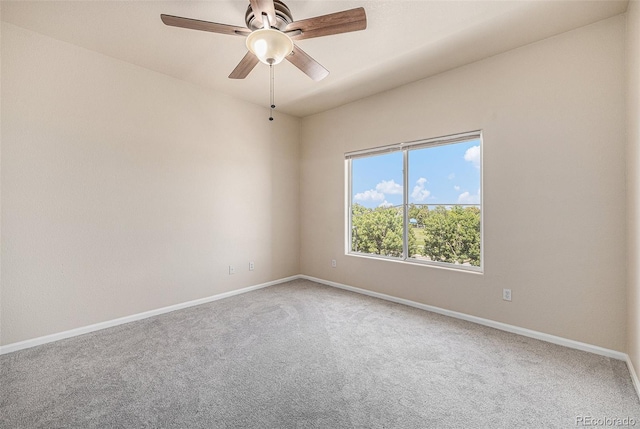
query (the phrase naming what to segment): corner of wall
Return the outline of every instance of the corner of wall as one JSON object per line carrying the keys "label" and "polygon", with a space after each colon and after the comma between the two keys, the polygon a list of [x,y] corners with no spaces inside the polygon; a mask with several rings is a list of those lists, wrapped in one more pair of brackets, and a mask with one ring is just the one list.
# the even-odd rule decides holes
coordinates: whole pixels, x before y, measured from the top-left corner
{"label": "corner of wall", "polygon": [[627,282],[627,352],[629,356],[630,370],[635,367],[640,367],[640,266],[638,259],[640,252],[640,122],[639,118],[640,108],[640,0],[630,0],[626,14],[626,100],[627,178]]}
{"label": "corner of wall", "polygon": [[[2,202],[1,193],[2,195],[1,167],[2,163],[1,159],[2,147],[2,103],[0,102],[0,243],[2,243],[1,233],[2,229],[2,207],[1,200]],[[0,257],[0,344],[2,344],[2,280],[1,282],[2,275],[2,271],[1,267],[2,265]],[[2,27],[1,12],[2,8],[0,6],[0,94],[2,93],[2,81],[1,77],[2,61],[2,35]],[[0,100],[3,98],[0,95]]]}

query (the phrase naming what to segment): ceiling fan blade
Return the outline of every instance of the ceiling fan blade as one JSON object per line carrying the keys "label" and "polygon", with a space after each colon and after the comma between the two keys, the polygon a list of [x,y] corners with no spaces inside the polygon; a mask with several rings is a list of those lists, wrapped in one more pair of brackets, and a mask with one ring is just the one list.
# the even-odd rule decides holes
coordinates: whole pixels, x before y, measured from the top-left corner
{"label": "ceiling fan blade", "polygon": [[276,19],[275,8],[273,0],[250,0],[251,7],[254,13],[255,18],[258,22],[262,23],[262,14],[268,15],[270,26],[276,26]]}
{"label": "ceiling fan blade", "polygon": [[320,81],[329,75],[329,71],[296,45],[294,46],[292,54],[286,57],[286,59],[315,81]]}
{"label": "ceiling fan blade", "polygon": [[177,27],[210,32],[232,35],[240,35],[245,36],[249,34],[250,30],[246,28],[200,20],[161,14],[161,19],[164,24]]}
{"label": "ceiling fan blade", "polygon": [[365,9],[361,7],[336,13],[295,21],[287,25],[284,32],[294,32],[299,29],[301,34],[292,35],[291,38],[297,40],[305,39],[349,32],[362,30],[366,29],[367,25]]}
{"label": "ceiling fan blade", "polygon": [[228,78],[235,79],[245,79],[248,75],[259,62],[258,58],[251,52],[247,52],[247,53],[231,73]]}

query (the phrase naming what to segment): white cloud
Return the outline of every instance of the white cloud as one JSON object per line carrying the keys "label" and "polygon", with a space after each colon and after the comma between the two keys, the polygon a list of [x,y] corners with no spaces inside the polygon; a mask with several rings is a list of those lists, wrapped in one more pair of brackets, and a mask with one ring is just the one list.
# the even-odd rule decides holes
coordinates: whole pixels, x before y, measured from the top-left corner
{"label": "white cloud", "polygon": [[426,178],[421,177],[416,181],[416,185],[413,189],[411,196],[413,200],[418,202],[423,201],[431,194],[430,191],[425,189],[425,184],[428,183]]}
{"label": "white cloud", "polygon": [[368,190],[361,193],[358,193],[354,195],[354,200],[359,201],[383,201],[385,197],[384,198],[384,194],[372,189],[373,190]]}
{"label": "white cloud", "polygon": [[458,204],[480,204],[480,190],[479,188],[477,194],[470,194],[468,191],[464,192],[458,196]]}
{"label": "white cloud", "polygon": [[388,202],[389,201],[385,200],[378,206],[381,207],[393,207],[393,204]]}
{"label": "white cloud", "polygon": [[402,185],[398,184],[393,180],[387,181],[383,180],[376,185],[376,191],[385,194],[402,194],[403,190]]}
{"label": "white cloud", "polygon": [[385,196],[386,195],[402,194],[403,190],[402,186],[393,180],[385,181],[387,180],[383,180],[376,185],[375,189],[371,189],[354,195],[354,200],[364,202],[383,202],[380,206],[388,206],[392,205],[386,201]]}
{"label": "white cloud", "polygon": [[448,175],[448,178],[449,180],[453,180],[455,177],[455,173],[452,173]]}
{"label": "white cloud", "polygon": [[461,189],[460,186],[456,185],[454,185],[454,190],[459,191]]}
{"label": "white cloud", "polygon": [[464,155],[464,159],[467,161],[472,163],[475,167],[479,169],[480,167],[480,146],[478,145],[479,146],[474,146],[468,149],[467,150]]}

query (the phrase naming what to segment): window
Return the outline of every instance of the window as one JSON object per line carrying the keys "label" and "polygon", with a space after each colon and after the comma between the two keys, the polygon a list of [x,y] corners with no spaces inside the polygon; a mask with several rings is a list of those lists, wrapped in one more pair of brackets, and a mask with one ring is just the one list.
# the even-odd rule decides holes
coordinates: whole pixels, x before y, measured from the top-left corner
{"label": "window", "polygon": [[480,131],[388,146],[345,154],[348,170],[348,232],[347,243],[348,253],[432,265],[446,266],[477,271],[482,271],[482,206],[481,202],[482,152],[482,139]]}

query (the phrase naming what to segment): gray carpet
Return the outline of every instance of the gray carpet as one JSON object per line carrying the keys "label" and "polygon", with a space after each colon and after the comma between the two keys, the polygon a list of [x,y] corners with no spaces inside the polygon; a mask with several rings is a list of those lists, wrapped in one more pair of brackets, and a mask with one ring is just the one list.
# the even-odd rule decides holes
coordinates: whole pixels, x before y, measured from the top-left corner
{"label": "gray carpet", "polygon": [[634,419],[640,427],[640,408],[625,363],[313,283],[300,280],[89,334],[0,356],[0,427],[5,428],[468,428],[574,428],[578,417]]}

